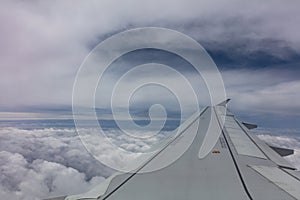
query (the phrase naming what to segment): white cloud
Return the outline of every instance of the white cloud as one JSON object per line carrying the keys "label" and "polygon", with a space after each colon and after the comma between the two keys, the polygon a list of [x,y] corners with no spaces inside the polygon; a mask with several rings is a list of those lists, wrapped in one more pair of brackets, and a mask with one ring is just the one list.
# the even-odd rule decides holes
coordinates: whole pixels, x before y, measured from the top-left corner
{"label": "white cloud", "polygon": [[[114,172],[114,171],[96,161],[84,148],[78,138],[73,128],[55,128],[33,129],[29,130],[10,127],[0,128],[0,194],[2,198],[26,200],[45,198],[46,197],[80,193],[87,191],[92,188]],[[106,134],[114,144],[126,150],[121,152],[102,141],[94,141],[94,147],[100,158],[114,163],[114,165],[123,166],[129,163],[139,155],[137,152],[147,151],[166,137],[169,132],[164,132],[148,139],[139,139],[128,136],[115,129],[110,129]],[[298,168],[300,168],[300,141],[296,134],[299,130],[265,129],[257,129],[257,133],[259,137],[267,142],[283,147],[295,149],[295,154],[286,158]],[[84,129],[86,134],[95,130],[91,128]],[[287,132],[291,134],[283,136],[281,132]]]}
{"label": "white cloud", "polygon": [[80,173],[75,169],[56,163],[38,159],[33,161],[32,163],[28,163],[22,155],[17,153],[12,153],[5,151],[0,151],[0,159],[1,163],[0,166],[1,170],[0,181],[0,190],[1,198],[8,197],[4,199],[21,199],[28,200],[44,198],[48,196],[56,196],[63,195],[67,193],[71,193],[75,194],[79,192],[83,192],[103,181],[104,177],[97,176],[89,181],[86,181],[85,173]]}
{"label": "white cloud", "polygon": [[[260,139],[261,139],[270,144],[272,144],[279,147],[294,149],[294,154],[286,157],[286,159],[292,163],[299,171],[300,169],[300,139],[299,137],[285,136],[275,136],[270,135],[266,134],[268,135],[258,135]],[[262,132],[264,132],[263,130]]]}
{"label": "white cloud", "polygon": [[56,196],[68,194],[74,194],[86,191],[98,184],[106,177],[110,175],[112,171],[94,160],[87,152],[85,152],[79,141],[75,136],[74,130],[63,129],[61,130],[50,129],[42,130],[25,130],[14,128],[6,128],[0,130],[1,145],[0,150],[0,166],[1,170],[0,181],[1,198],[8,197],[7,199],[39,199],[51,196]]}
{"label": "white cloud", "polygon": [[[97,185],[115,171],[105,166],[91,156],[84,148],[73,128],[69,129],[63,129],[51,128],[27,130],[10,127],[0,128],[0,192],[1,198],[26,200],[39,199],[52,196],[58,196],[85,192]],[[122,166],[126,165],[140,154],[134,152],[148,151],[154,144],[156,144],[166,135],[160,134],[146,140],[141,140],[127,136],[116,130],[107,131],[107,135],[113,143],[125,150],[121,153],[103,141],[96,141],[94,147],[101,158],[114,162],[115,165]],[[94,129],[85,129],[86,135]]]}

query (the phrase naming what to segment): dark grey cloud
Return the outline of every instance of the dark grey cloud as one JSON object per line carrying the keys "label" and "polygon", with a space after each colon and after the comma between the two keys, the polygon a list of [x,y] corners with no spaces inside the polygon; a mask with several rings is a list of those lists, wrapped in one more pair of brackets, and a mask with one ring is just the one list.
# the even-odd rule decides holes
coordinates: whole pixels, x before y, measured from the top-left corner
{"label": "dark grey cloud", "polygon": [[21,1],[2,1],[1,6],[0,22],[2,29],[0,54],[1,78],[0,76],[1,107],[11,109],[16,106],[56,105],[60,104],[67,105],[71,104],[72,87],[76,72],[84,58],[93,46],[112,34],[130,27],[151,26],[159,26],[173,28],[189,35],[201,42],[210,52],[220,66],[251,67],[259,67],[274,64],[283,64],[299,62],[299,56],[300,38],[298,32],[298,24],[300,16],[298,9],[298,1],[283,2],[278,0],[272,0],[272,3],[257,1],[243,2],[235,0],[225,2],[221,1],[208,2],[204,1],[150,1],[142,2],[134,0],[117,2],[111,1],[100,1],[80,2],[66,1],[62,2],[56,1],[47,2]]}

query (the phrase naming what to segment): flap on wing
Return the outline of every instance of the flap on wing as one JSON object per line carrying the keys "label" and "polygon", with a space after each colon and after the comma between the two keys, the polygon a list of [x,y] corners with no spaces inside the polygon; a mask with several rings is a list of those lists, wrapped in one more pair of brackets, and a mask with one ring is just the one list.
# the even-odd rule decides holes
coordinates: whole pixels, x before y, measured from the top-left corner
{"label": "flap on wing", "polygon": [[248,123],[246,122],[242,122],[243,125],[250,130],[253,129],[257,128],[258,126],[255,124]]}
{"label": "flap on wing", "polygon": [[252,166],[254,165],[250,166],[250,167],[267,179],[271,182],[279,187],[292,196],[297,199],[300,199],[300,189],[299,191],[300,185],[300,181],[296,178],[293,176],[292,176],[281,169],[276,167],[262,166]]}
{"label": "flap on wing", "polygon": [[250,133],[250,130],[233,116],[229,116],[227,115],[225,123],[226,132],[227,132],[238,154],[267,159],[271,160],[279,166],[283,168],[292,169],[296,168],[281,156],[286,155],[291,153],[291,151],[285,151],[280,153],[273,149],[267,144],[261,140],[255,135]]}
{"label": "flap on wing", "polygon": [[300,181],[300,171],[293,170],[289,169],[283,169],[285,168],[281,169],[286,172],[297,179],[298,180]]}
{"label": "flap on wing", "polygon": [[227,116],[225,123],[226,132],[227,132],[236,150],[239,155],[243,155],[255,157],[264,159],[268,159],[267,158],[254,142],[251,139],[245,131],[246,130],[243,130],[239,124],[235,119],[235,117]]}
{"label": "flap on wing", "polygon": [[283,157],[288,156],[294,154],[294,150],[292,149],[290,149],[278,147],[273,146],[268,144],[269,147],[271,148],[281,156]]}
{"label": "flap on wing", "polygon": [[58,197],[46,199],[44,200],[65,200],[66,196],[62,197]]}

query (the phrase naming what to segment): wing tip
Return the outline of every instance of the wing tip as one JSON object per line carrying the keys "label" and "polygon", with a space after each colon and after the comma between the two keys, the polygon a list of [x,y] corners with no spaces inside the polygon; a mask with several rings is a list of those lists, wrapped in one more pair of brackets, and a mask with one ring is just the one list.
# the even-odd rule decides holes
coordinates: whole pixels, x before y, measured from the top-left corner
{"label": "wing tip", "polygon": [[227,100],[220,102],[222,103],[217,104],[217,106],[226,106],[231,99],[230,98],[226,99]]}

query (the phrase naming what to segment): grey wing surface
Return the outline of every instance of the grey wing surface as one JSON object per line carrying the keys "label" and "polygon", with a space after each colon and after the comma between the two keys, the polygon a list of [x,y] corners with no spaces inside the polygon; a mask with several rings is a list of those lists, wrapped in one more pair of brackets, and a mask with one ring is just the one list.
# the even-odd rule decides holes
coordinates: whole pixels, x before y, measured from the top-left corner
{"label": "grey wing surface", "polygon": [[[87,193],[65,197],[66,200],[92,199],[109,200],[180,200],[184,199],[189,200],[217,200],[221,199],[240,200],[291,200],[300,199],[300,175],[298,171],[280,155],[279,151],[263,142],[249,131],[253,127],[246,123],[240,122],[232,113],[228,111],[224,103],[211,107],[207,107],[200,113],[196,114],[189,119],[180,128],[181,130],[179,134],[169,140],[161,150],[149,157],[147,161],[138,167],[136,171],[129,173],[119,173],[115,174],[109,178],[100,185]],[[179,151],[183,153],[176,161],[158,170],[150,171],[173,156],[177,156]],[[283,155],[289,155],[292,150],[286,150],[282,148],[278,148]],[[184,147],[190,140],[191,142],[186,149]],[[144,170],[150,172],[142,173],[138,173]]]}

